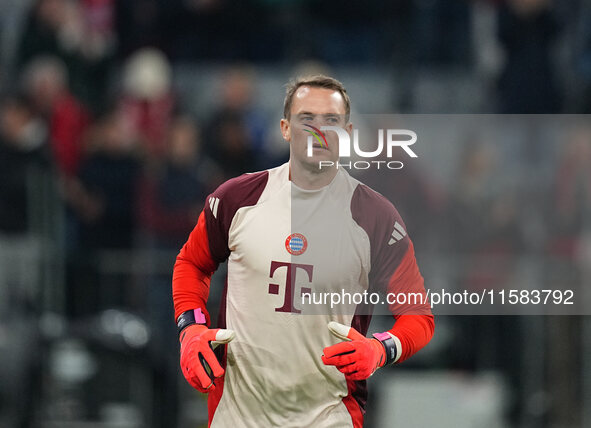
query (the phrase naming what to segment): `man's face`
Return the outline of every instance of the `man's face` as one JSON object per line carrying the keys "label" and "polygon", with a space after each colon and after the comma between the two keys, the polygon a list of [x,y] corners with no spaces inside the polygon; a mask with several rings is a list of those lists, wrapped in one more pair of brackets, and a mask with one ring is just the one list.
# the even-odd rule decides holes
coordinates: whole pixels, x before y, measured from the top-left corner
{"label": "man's face", "polygon": [[[346,122],[346,110],[344,100],[339,92],[330,89],[302,86],[295,93],[292,101],[290,118],[281,120],[281,128],[284,139],[290,142],[290,157],[305,166],[319,171],[319,161],[337,161],[339,152],[337,135],[334,131],[318,132],[321,126],[335,126],[342,127],[350,133],[352,125]],[[313,144],[312,157],[307,154],[309,136],[311,136]]]}

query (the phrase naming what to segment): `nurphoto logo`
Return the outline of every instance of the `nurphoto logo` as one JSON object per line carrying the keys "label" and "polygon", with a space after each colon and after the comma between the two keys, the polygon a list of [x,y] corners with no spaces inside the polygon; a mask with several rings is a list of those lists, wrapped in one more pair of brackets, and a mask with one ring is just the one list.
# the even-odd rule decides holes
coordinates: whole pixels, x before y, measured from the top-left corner
{"label": "nurphoto logo", "polygon": [[[379,129],[377,139],[377,148],[372,151],[364,151],[359,144],[359,129],[353,129],[353,150],[356,156],[369,160],[363,160],[344,162],[341,159],[351,157],[351,139],[349,134],[344,128],[337,126],[322,126],[319,128],[306,124],[309,129],[303,129],[310,134],[307,138],[307,156],[312,158],[314,141],[315,140],[323,147],[329,147],[324,131],[331,131],[337,133],[340,160],[336,161],[319,161],[319,169],[335,166],[352,169],[368,169],[374,167],[377,169],[384,167],[388,169],[402,169],[404,165],[402,161],[398,160],[391,160],[393,156],[395,148],[401,148],[410,158],[417,158],[416,153],[409,147],[417,142],[417,135],[414,131],[405,129]],[[376,158],[383,158],[384,150],[387,160],[376,160]]]}

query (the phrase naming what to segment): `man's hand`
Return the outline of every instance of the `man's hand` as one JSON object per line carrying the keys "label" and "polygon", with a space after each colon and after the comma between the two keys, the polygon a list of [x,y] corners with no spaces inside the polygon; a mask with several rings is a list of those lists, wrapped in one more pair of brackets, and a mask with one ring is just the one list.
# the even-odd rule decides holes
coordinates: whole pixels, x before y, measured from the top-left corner
{"label": "man's hand", "polygon": [[180,337],[180,365],[184,376],[188,383],[196,389],[204,393],[211,392],[215,387],[214,379],[222,376],[224,372],[212,349],[210,342],[215,346],[228,343],[234,338],[235,334],[233,330],[219,329],[208,329],[205,325],[193,324],[182,330]]}
{"label": "man's hand", "polygon": [[333,365],[351,380],[364,380],[371,376],[377,369],[385,364],[386,360],[386,354],[384,346],[379,340],[367,338],[351,327],[333,321],[328,324],[328,328],[332,334],[345,341],[325,348],[322,356],[322,360],[325,365]]}

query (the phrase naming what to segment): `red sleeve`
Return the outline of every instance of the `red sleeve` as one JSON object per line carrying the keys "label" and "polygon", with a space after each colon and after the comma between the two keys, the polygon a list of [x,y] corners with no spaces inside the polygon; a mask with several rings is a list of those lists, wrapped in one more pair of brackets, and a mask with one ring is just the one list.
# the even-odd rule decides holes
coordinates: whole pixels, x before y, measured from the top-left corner
{"label": "red sleeve", "polygon": [[175,313],[175,321],[184,311],[201,308],[206,317],[207,325],[210,325],[210,317],[206,309],[206,305],[209,294],[210,280],[213,273],[217,268],[217,264],[212,258],[209,247],[209,243],[204,213],[202,212],[199,217],[197,224],[177,257],[173,273],[172,290]]}
{"label": "red sleeve", "polygon": [[399,363],[409,358],[426,345],[432,338],[434,331],[434,318],[431,312],[424,286],[424,281],[416,262],[413,243],[409,239],[409,247],[400,264],[390,279],[387,292],[396,293],[404,293],[410,301],[410,296],[421,295],[414,302],[401,305],[391,305],[390,309],[396,320],[394,327],[388,331],[401,341],[402,352],[397,362]]}
{"label": "red sleeve", "polygon": [[402,315],[397,320],[393,328],[389,331],[401,341],[402,354],[396,363],[400,363],[409,358],[425,346],[432,338],[434,331],[434,319],[433,315]]}

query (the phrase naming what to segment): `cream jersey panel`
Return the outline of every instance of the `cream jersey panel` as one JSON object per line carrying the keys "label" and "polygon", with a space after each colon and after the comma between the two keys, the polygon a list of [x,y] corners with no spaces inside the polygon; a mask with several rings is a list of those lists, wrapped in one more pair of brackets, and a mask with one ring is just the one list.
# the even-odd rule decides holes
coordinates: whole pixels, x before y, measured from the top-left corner
{"label": "cream jersey panel", "polygon": [[[327,330],[327,323],[332,320],[350,325],[355,308],[328,309],[304,305],[301,299],[301,292],[362,291],[367,289],[370,264],[370,245],[368,236],[352,219],[350,208],[351,197],[358,183],[341,169],[331,184],[317,191],[306,191],[298,188],[289,181],[289,164],[269,170],[268,182],[257,204],[238,209],[232,220],[228,241],[229,255],[226,306],[226,326],[236,332],[236,337],[227,347],[227,363],[223,394],[212,420],[211,427],[343,427],[352,426],[351,417],[342,400],[348,393],[345,377],[334,367],[325,366],[321,361],[322,349],[339,341]],[[290,254],[286,248],[286,239],[295,232],[306,239],[305,252]]]}

